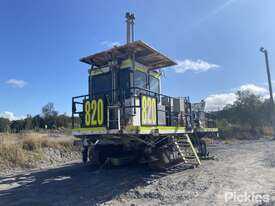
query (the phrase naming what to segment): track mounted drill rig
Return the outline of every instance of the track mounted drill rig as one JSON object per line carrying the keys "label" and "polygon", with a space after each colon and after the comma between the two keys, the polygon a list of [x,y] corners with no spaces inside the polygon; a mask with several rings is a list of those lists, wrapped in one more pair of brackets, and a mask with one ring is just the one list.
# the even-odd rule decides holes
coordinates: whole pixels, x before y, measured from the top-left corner
{"label": "track mounted drill rig", "polygon": [[72,97],[72,119],[73,135],[80,140],[83,147],[83,163],[90,161],[94,164],[101,165],[107,164],[120,165],[135,161],[146,164],[155,168],[164,168],[179,163],[183,163],[195,166],[200,165],[200,157],[208,157],[206,144],[201,138],[206,135],[214,135],[218,132],[214,119],[211,115],[204,112],[205,102],[191,104],[188,97],[175,98],[160,93],[160,87],[161,69],[176,65],[174,61],[142,41],[134,41],[134,22],[135,18],[133,14],[126,13],[127,29],[127,43],[83,58],[80,61],[90,65],[89,74],[89,91],[87,95]]}

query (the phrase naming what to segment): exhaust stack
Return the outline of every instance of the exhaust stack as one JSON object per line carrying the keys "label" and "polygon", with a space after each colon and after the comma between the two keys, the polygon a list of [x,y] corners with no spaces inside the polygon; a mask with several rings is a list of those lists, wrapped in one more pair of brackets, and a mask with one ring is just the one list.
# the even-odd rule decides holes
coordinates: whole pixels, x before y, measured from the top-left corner
{"label": "exhaust stack", "polygon": [[126,14],[127,33],[127,44],[133,42],[134,40],[134,23],[135,17],[133,13],[132,14],[128,12]]}

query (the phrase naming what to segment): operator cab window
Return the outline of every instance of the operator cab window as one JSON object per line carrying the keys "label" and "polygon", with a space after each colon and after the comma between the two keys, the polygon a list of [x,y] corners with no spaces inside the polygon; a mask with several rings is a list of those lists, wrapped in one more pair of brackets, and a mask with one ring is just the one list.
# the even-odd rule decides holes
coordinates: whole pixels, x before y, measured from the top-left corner
{"label": "operator cab window", "polygon": [[150,75],[149,78],[149,83],[150,91],[154,92],[155,93],[160,93],[160,86],[159,81],[160,83],[159,79]]}
{"label": "operator cab window", "polygon": [[[149,92],[145,91],[147,89],[147,74],[143,72],[136,70],[134,72],[134,87],[136,88],[136,92],[139,94],[146,94]],[[145,90],[143,90],[144,88]]]}
{"label": "operator cab window", "polygon": [[90,84],[92,93],[93,95],[95,94],[102,95],[100,94],[111,92],[112,88],[111,74],[110,72],[102,74],[93,76],[92,76],[90,80],[91,82]]}
{"label": "operator cab window", "polygon": [[137,87],[143,89],[147,89],[146,84],[146,78],[147,74],[143,72],[139,71],[136,70],[134,73],[134,83],[135,87]]}
{"label": "operator cab window", "polygon": [[130,73],[129,69],[124,69],[119,71],[118,80],[118,86],[120,90],[122,93],[123,96],[124,94],[127,99],[130,95]]}

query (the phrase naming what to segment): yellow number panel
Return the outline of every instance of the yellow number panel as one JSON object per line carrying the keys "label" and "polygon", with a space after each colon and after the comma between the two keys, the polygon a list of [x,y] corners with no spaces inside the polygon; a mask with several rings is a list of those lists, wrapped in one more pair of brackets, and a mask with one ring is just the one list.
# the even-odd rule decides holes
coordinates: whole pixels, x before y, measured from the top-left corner
{"label": "yellow number panel", "polygon": [[99,99],[95,99],[86,101],[84,105],[85,117],[85,126],[88,127],[102,126],[104,122],[104,103],[102,99],[100,97]]}
{"label": "yellow number panel", "polygon": [[157,121],[157,116],[156,118],[157,112],[156,98],[154,97],[146,96],[142,96],[141,101],[141,119],[142,125],[156,125]]}
{"label": "yellow number panel", "polygon": [[90,126],[91,119],[90,108],[90,103],[91,102],[87,101],[85,103],[85,123],[86,127]]}

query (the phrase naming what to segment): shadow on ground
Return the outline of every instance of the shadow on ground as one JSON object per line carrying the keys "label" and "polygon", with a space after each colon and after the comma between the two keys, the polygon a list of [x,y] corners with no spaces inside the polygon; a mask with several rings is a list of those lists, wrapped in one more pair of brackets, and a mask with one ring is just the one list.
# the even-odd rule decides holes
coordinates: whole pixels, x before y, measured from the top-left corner
{"label": "shadow on ground", "polygon": [[29,206],[33,205],[37,206],[42,205],[93,205],[105,202],[114,198],[121,194],[126,192],[133,188],[147,184],[148,179],[152,179],[153,172],[143,167],[134,167],[96,170],[91,167],[85,167],[79,163],[77,164],[73,164],[65,167],[36,172],[14,176],[10,178],[0,178],[0,205],[12,205]]}

